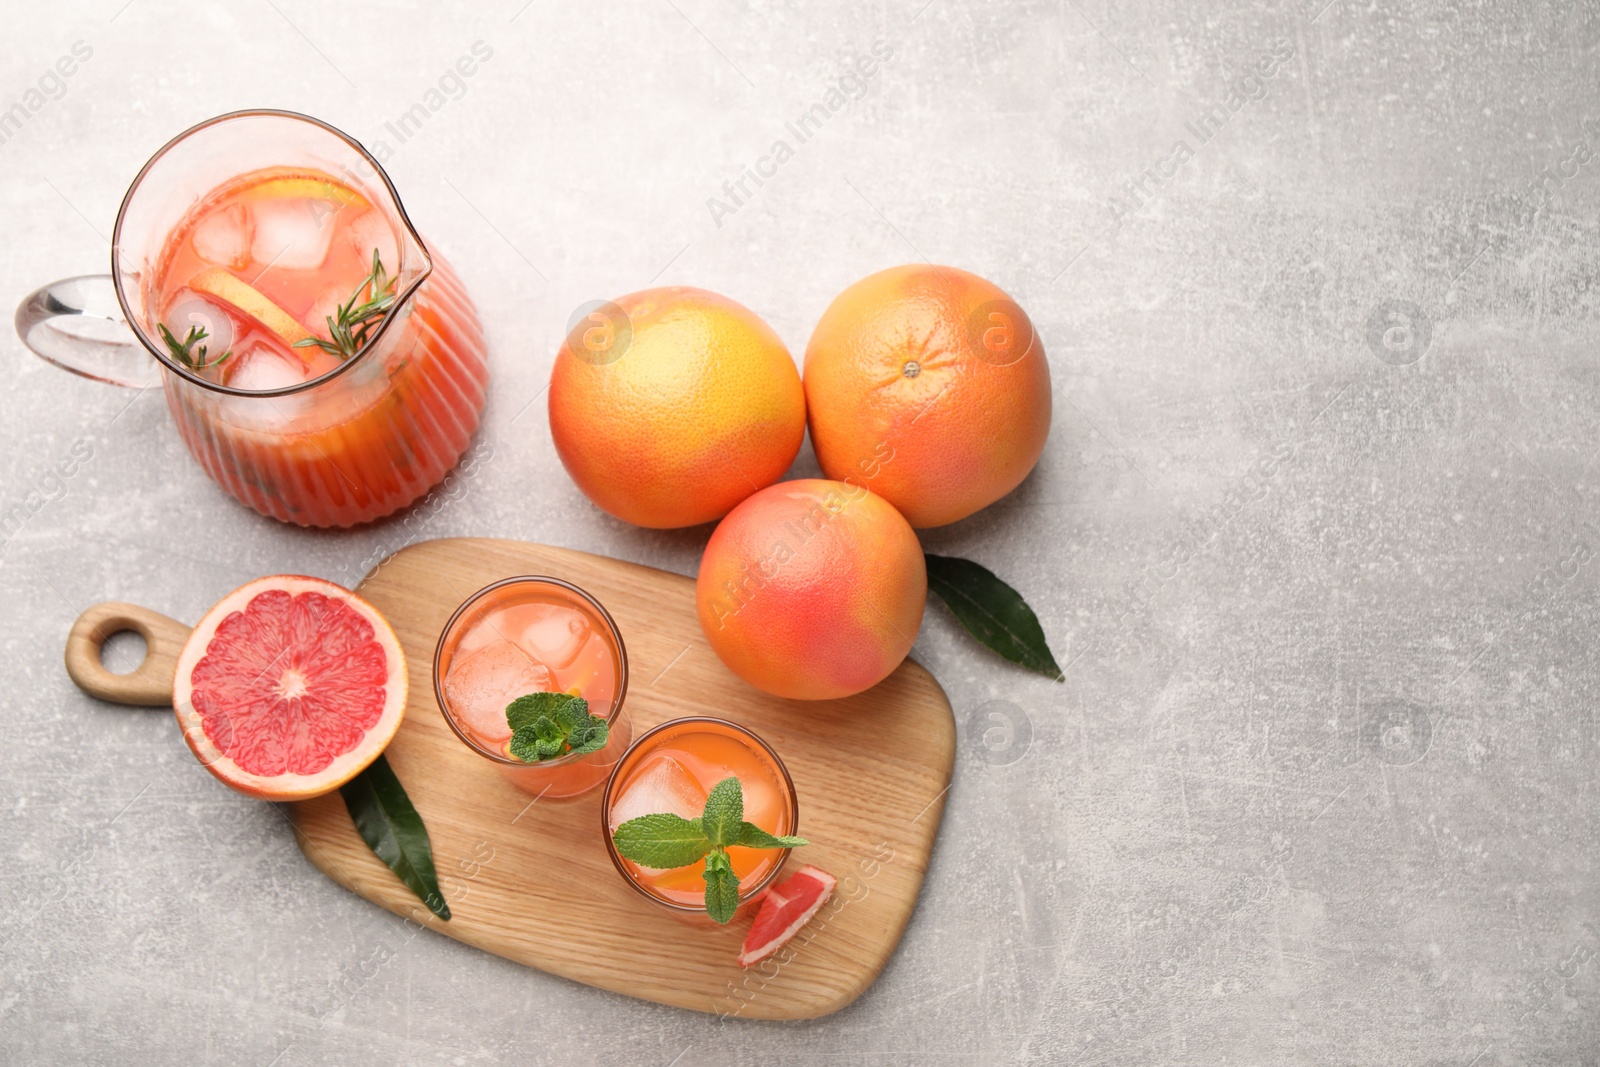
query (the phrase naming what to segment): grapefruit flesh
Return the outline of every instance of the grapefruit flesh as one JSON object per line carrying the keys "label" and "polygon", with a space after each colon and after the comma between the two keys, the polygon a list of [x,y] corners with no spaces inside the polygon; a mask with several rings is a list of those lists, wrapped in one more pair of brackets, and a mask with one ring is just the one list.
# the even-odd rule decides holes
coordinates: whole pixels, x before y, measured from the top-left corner
{"label": "grapefruit flesh", "polygon": [[775,954],[794,937],[830,898],[836,885],[836,878],[815,866],[807,865],[766,893],[738,960],[741,967],[748,967]]}
{"label": "grapefruit flesh", "polygon": [[273,800],[307,799],[335,790],[368,766],[386,748],[402,721],[408,691],[404,656],[392,629],[374,607],[344,588],[317,578],[284,575],[258,579],[229,594],[210,611],[191,634],[179,658],[174,685],[174,707],[186,741],[204,766],[230,787],[246,794]]}

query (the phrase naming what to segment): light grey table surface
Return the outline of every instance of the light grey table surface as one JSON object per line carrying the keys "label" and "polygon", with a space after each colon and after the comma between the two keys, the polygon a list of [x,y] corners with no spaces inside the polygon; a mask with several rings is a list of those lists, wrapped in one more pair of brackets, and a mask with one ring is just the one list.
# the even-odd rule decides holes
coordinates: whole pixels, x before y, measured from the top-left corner
{"label": "light grey table surface", "polygon": [[[392,152],[387,165],[420,229],[461,268],[490,336],[493,387],[482,434],[494,455],[448,505],[417,521],[332,533],[277,526],[227,499],[188,458],[155,391],[140,398],[48,368],[8,335],[0,420],[0,509],[27,508],[0,561],[6,743],[0,746],[0,1060],[10,1063],[443,1064],[1579,1064],[1600,1056],[1595,683],[1600,680],[1597,164],[1579,143],[1600,144],[1600,12],[1593,3],[1470,7],[1359,0],[734,5],[710,2],[408,4],[384,15],[298,0],[8,4],[0,108],[46,96],[0,144],[0,293],[13,302],[46,280],[104,269],[116,204],[142,161],[187,124],[242,106],[308,111]],[[692,574],[708,531],[645,532],[606,518],[576,491],[553,454],[541,389],[573,308],[653,284],[692,283],[729,294],[767,317],[797,357],[830,297],[868,271],[922,259],[983,273],[1013,293],[1039,324],[1053,370],[1055,425],[1039,469],[1011,497],[923,542],[985,563],[1028,594],[1067,673],[1060,685],[1008,668],[930,606],[914,655],[941,678],[964,729],[952,792],[918,911],[883,976],[849,1009],[811,1024],[738,1023],[631,1000],[530,971],[430,933],[395,946],[394,919],[325,879],[300,856],[281,811],[225,790],[193,761],[168,715],[101,705],[72,688],[60,665],[67,625],[90,602],[125,598],[189,621],[244,580],[288,570],[353,582],[372,553],[420,537],[487,534],[566,545]],[[751,199],[719,219],[707,205],[879,41],[893,54]],[[493,53],[404,144],[386,130],[479,42]],[[80,40],[93,55],[59,84],[46,74]],[[1240,82],[1273,49],[1293,52],[1268,78]],[[1193,127],[1212,107],[1223,121],[1203,140]]]}

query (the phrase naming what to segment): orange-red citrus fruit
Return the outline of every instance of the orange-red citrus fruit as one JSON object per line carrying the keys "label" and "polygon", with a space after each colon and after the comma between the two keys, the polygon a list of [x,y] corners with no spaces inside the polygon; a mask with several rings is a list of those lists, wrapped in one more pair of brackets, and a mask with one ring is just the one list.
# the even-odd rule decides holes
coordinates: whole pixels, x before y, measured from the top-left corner
{"label": "orange-red citrus fruit", "polygon": [[323,795],[350,780],[380,755],[400,726],[407,698],[407,670],[399,642],[385,619],[365,600],[333,583],[313,577],[282,575],[258,579],[232,592],[209,611],[192,632],[180,653],[174,679],[174,706],[183,735],[200,762],[215,776],[239,792],[271,800],[297,800]]}
{"label": "orange-red citrus fruit", "polygon": [[801,930],[830,898],[837,884],[836,878],[827,872],[808,864],[779,884],[768,889],[738,958],[741,967],[747,968],[775,954]]}
{"label": "orange-red citrus fruit", "polygon": [[957,268],[911,265],[882,270],[847,287],[829,306],[814,331],[805,354],[804,381],[813,446],[822,469],[830,478],[862,483],[897,507],[915,527],[939,526],[964,518],[1013,490],[1033,468],[1044,448],[1051,420],[1051,387],[1044,349],[1026,313],[1002,290],[980,277]]}
{"label": "orange-red citrus fruit", "polygon": [[718,520],[748,495],[778,480],[795,460],[805,429],[804,393],[794,361],[774,331],[748,308],[717,294],[692,287],[665,287],[625,295],[576,325],[556,356],[549,393],[550,424],[557,452],[576,485],[598,506],[620,519],[645,527],[670,528]]}
{"label": "orange-red citrus fruit", "polygon": [[714,531],[701,561],[696,590],[698,619],[714,651],[735,674],[768,693],[795,699],[837,698],[860,692],[882,680],[906,657],[918,632],[926,600],[927,582],[924,558],[915,532],[893,506],[861,486],[819,479],[781,482],[753,495],[736,507]]}

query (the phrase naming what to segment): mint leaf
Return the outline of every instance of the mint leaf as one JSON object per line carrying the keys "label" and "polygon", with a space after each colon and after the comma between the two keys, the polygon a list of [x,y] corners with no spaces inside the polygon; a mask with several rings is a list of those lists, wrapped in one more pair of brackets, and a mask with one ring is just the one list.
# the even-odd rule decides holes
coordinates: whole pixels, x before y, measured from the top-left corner
{"label": "mint leaf", "polygon": [[981,565],[964,559],[927,554],[925,558],[929,589],[938,595],[963,626],[982,643],[1006,659],[1058,682],[1064,680],[1064,675],[1054,659],[1036,615],[1017,591]]}
{"label": "mint leaf", "polygon": [[734,843],[739,834],[743,818],[742,789],[738,778],[730,776],[717,783],[710,792],[707,798],[702,819],[705,835],[714,845],[723,846]]}
{"label": "mint leaf", "polygon": [[672,813],[657,813],[637,817],[618,826],[611,837],[619,854],[640,865],[660,869],[670,869],[693,864],[712,850],[712,845],[703,832],[699,820],[687,820]]}
{"label": "mint leaf", "polygon": [[564,736],[550,718],[542,716],[514,730],[509,747],[511,754],[526,762],[536,762],[558,756],[565,748]]}
{"label": "mint leaf", "polygon": [[[582,700],[566,693],[538,692],[519,697],[506,707],[507,723],[514,731],[524,726],[531,725],[541,717],[554,719],[559,709],[575,700]],[[588,705],[584,702],[585,711]]]}
{"label": "mint leaf", "polygon": [[793,848],[803,846],[809,843],[805,838],[791,836],[775,836],[748,822],[742,822],[736,841],[730,843],[736,845],[761,849],[780,848]]}
{"label": "mint leaf", "polygon": [[513,732],[508,748],[511,755],[525,762],[537,762],[543,758],[540,754],[538,748],[538,739],[530,725]]}
{"label": "mint leaf", "polygon": [[450,920],[451,913],[439,887],[426,826],[385,757],[381,754],[367,768],[339,789],[359,834],[373,852],[441,919]]}
{"label": "mint leaf", "polygon": [[568,742],[572,747],[571,754],[578,755],[601,750],[607,743],[610,735],[607,721],[596,716],[590,716],[583,727],[569,735]]}
{"label": "mint leaf", "polygon": [[732,920],[738,905],[739,881],[733,872],[726,851],[716,850],[707,855],[704,877],[706,888],[705,897],[707,914],[718,924],[725,924]]}
{"label": "mint leaf", "polygon": [[568,735],[585,725],[591,717],[588,708],[588,703],[583,697],[570,697],[556,708],[553,717],[555,721]]}

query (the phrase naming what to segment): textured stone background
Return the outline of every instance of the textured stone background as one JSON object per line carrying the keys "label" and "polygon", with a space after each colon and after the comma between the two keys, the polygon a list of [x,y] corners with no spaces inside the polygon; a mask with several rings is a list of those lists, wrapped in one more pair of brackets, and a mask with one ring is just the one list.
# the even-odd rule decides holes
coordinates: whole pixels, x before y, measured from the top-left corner
{"label": "textured stone background", "polygon": [[[1599,164],[1576,146],[1599,143],[1600,11],[1593,2],[1453,5],[1371,0],[817,4],[647,0],[611,5],[407,3],[386,17],[303,0],[98,2],[9,5],[0,104],[8,108],[80,39],[94,55],[0,150],[0,291],[10,303],[52,278],[103,269],[116,204],[136,169],[165,139],[196,120],[243,105],[303,109],[372,143],[478,40],[494,55],[388,164],[419,226],[459,267],[485,314],[496,382],[483,433],[495,452],[448,506],[415,523],[328,534],[277,526],[228,501],[187,457],[155,392],[140,398],[56,372],[5,338],[0,509],[42,500],[0,562],[6,744],[0,747],[0,1059],[16,1063],[439,1064],[1583,1064],[1600,1057],[1600,901],[1596,877],[1597,494],[1596,331]],[[485,534],[548,541],[692,573],[707,531],[640,532],[598,514],[565,478],[549,442],[541,391],[568,315],[583,302],[670,281],[723,290],[766,315],[797,356],[831,295],[870,270],[922,258],[978,271],[1014,293],[1040,326],[1053,368],[1057,421],[1040,468],[1012,497],[924,543],[984,562],[1028,593],[1069,676],[1060,686],[1008,669],[931,608],[915,653],[945,684],[965,730],[947,816],[917,916],[881,980],[852,1008],[809,1025],[736,1024],[580,988],[428,934],[396,945],[394,919],[333,885],[303,861],[279,812],[221,789],[186,753],[169,716],[97,704],[72,689],[59,664],[67,625],[91,601],[127,598],[189,621],[243,580],[287,569],[353,582],[371,553],[418,536]],[[877,41],[894,50],[864,91],[720,227],[706,203]],[[1205,144],[1186,130],[1267,52],[1294,51]],[[93,456],[64,481],[50,472],[76,445]]]}

